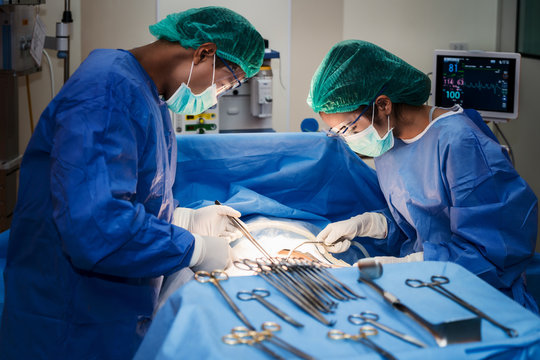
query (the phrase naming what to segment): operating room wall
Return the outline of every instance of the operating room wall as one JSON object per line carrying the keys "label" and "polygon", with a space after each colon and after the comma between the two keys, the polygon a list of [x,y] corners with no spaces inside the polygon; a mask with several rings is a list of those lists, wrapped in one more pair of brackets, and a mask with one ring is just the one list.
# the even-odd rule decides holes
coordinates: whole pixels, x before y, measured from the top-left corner
{"label": "operating room wall", "polygon": [[81,8],[82,14],[82,22],[84,31],[81,35],[81,49],[82,59],[86,58],[91,51],[98,48],[129,49],[137,47],[154,41],[156,39],[148,32],[148,26],[156,22],[156,8],[155,1],[149,0],[82,0]]}
{"label": "operating room wall", "polygon": [[[47,59],[43,55],[42,60],[42,71],[35,73],[29,75],[32,110],[35,127],[41,114],[52,98],[51,94],[50,75]],[[19,153],[23,153],[31,136],[30,117],[25,77],[21,76],[18,80],[18,86],[19,132]],[[72,33],[70,43],[70,72],[72,73],[79,65],[81,61],[81,50],[80,45],[81,29],[80,14],[81,0],[71,0],[71,9],[73,16]],[[38,12],[41,19],[47,28],[47,36],[55,36],[55,23],[61,21],[65,0],[47,0],[46,4],[35,7]],[[46,49],[51,59],[54,76],[55,92],[57,94],[63,84],[64,74],[64,59],[57,59],[56,52],[57,51]]]}
{"label": "operating room wall", "polygon": [[[519,93],[519,115],[517,119],[499,126],[510,143],[515,156],[516,168],[520,174],[527,182],[538,197],[540,193],[540,175],[539,166],[540,144],[538,137],[540,133],[540,115],[538,111],[538,94],[540,94],[540,59],[522,57]],[[500,0],[500,6],[499,51],[515,52],[517,13],[517,0]],[[540,233],[537,237],[536,251],[540,253]],[[499,139],[503,142],[502,137],[498,134]]]}
{"label": "operating room wall", "polygon": [[312,76],[325,55],[332,46],[343,39],[343,0],[328,1],[324,0],[292,0],[291,45],[291,86],[290,131],[299,131],[301,122],[305,118],[313,118],[320,119],[307,104],[306,100],[309,90]]}
{"label": "operating room wall", "polygon": [[491,0],[406,0],[344,0],[344,12],[343,31],[344,39],[359,39],[373,42],[395,54],[419,69],[427,73],[433,70],[433,49],[448,49],[451,42],[467,42],[470,49],[494,51],[496,46],[497,34],[497,0]]}

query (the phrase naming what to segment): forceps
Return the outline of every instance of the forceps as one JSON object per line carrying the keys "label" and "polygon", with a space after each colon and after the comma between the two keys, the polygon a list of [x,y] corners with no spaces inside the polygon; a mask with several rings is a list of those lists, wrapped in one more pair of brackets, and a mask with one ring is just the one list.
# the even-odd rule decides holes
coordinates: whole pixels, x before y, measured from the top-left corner
{"label": "forceps", "polygon": [[[271,256],[260,244],[251,234],[248,230],[237,218],[231,216],[227,216],[236,228],[237,227],[244,236],[263,254],[266,258],[272,262],[274,260]],[[217,200],[215,200],[215,204],[218,205],[223,205]]]}
{"label": "forceps", "polygon": [[257,288],[250,291],[239,291],[237,294],[237,298],[243,301],[256,300],[279,317],[288,322],[294,326],[299,327],[305,326],[295,320],[290,316],[263,298],[270,296],[270,291],[265,289]]}
{"label": "forceps", "polygon": [[222,337],[222,341],[226,344],[230,345],[245,344],[255,347],[263,351],[275,359],[284,360],[284,358],[280,356],[263,344],[262,342],[272,337],[274,331],[279,331],[280,327],[278,324],[271,322],[266,322],[262,324],[262,331],[260,332],[241,326],[233,328],[230,333]]}
{"label": "forceps", "polygon": [[397,331],[389,327],[378,322],[379,318],[378,314],[371,312],[367,311],[357,314],[349,315],[348,320],[351,323],[357,325],[371,324],[371,325],[380,329],[390,334],[414,345],[424,348],[428,347],[426,344],[415,338],[411,336]]}
{"label": "forceps", "polygon": [[352,334],[348,334],[340,330],[333,329],[329,331],[327,335],[330,339],[335,340],[351,340],[359,342],[369,347],[375,351],[383,357],[389,360],[397,360],[393,355],[382,348],[366,337],[369,336],[375,335],[378,333],[377,329],[370,326],[363,326],[359,328],[359,333],[354,335]]}
{"label": "forceps", "polygon": [[415,288],[427,287],[452,300],[473,313],[479,317],[484,319],[503,330],[509,337],[517,337],[518,333],[515,329],[506,327],[489,316],[474,306],[459,297],[441,285],[449,283],[449,279],[447,277],[440,275],[433,275],[431,278],[431,282],[424,282],[418,279],[407,279],[405,282],[407,286]]}

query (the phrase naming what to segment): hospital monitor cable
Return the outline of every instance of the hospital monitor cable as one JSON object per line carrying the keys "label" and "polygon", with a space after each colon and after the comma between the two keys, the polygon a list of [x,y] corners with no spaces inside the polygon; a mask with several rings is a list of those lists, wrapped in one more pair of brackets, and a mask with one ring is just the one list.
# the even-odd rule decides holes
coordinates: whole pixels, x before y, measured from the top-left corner
{"label": "hospital monitor cable", "polygon": [[516,164],[513,151],[511,146],[509,142],[497,123],[495,122],[493,122],[494,125],[498,132],[501,136],[508,147],[509,150],[508,151],[511,158],[511,161],[515,169],[516,165]]}
{"label": "hospital monitor cable", "polygon": [[51,58],[50,57],[48,53],[47,53],[45,49],[43,49],[43,53],[47,59],[48,64],[49,68],[49,72],[51,85],[51,100],[53,99],[55,94],[54,79],[54,75]]}

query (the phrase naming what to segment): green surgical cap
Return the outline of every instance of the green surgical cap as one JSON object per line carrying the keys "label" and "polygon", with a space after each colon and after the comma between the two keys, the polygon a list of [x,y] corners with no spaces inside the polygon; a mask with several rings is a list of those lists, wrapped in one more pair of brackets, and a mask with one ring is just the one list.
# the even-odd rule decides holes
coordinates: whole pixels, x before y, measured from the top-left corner
{"label": "green surgical cap", "polygon": [[335,45],[325,57],[313,76],[310,91],[307,102],[315,112],[336,113],[354,111],[362,105],[369,105],[374,101],[376,96],[384,94],[394,103],[403,103],[413,105],[421,105],[427,101],[430,93],[430,79],[423,73],[396,56],[381,48],[371,43],[357,40],[346,40]]}
{"label": "green surgical cap", "polygon": [[254,76],[259,70],[262,64],[264,55],[264,40],[258,31],[242,16],[228,9],[221,7],[203,7],[169,15],[164,19],[149,27],[151,34],[159,39],[163,39],[173,42],[178,42],[185,48],[197,48],[201,45],[208,42],[215,43],[217,47],[217,54],[223,58],[239,65],[248,77]]}

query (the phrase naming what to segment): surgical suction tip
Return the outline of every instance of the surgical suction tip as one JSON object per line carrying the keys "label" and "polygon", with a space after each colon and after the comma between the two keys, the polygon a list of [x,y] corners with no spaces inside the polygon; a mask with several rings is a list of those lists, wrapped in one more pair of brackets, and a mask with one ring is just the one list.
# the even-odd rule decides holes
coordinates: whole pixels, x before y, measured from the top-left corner
{"label": "surgical suction tip", "polygon": [[381,277],[383,273],[383,268],[381,264],[377,261],[373,259],[369,259],[371,260],[366,260],[358,262],[357,264],[360,274],[360,278],[373,280]]}

